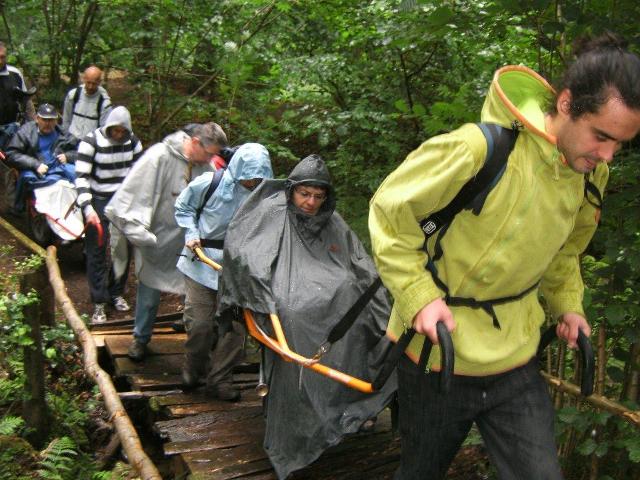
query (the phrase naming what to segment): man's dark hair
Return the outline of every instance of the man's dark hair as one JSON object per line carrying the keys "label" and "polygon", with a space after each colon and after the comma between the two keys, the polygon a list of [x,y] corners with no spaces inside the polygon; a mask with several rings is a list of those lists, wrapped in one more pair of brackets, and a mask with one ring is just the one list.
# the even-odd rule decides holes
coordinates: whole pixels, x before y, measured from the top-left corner
{"label": "man's dark hair", "polygon": [[[612,97],[617,97],[629,108],[640,111],[640,58],[627,50],[627,43],[621,36],[608,32],[594,39],[582,39],[575,44],[576,60],[567,68],[556,90],[558,94],[567,88],[571,93],[570,115],[573,120],[587,113],[597,113],[602,106]],[[557,103],[555,99],[550,106],[551,113],[557,113]]]}

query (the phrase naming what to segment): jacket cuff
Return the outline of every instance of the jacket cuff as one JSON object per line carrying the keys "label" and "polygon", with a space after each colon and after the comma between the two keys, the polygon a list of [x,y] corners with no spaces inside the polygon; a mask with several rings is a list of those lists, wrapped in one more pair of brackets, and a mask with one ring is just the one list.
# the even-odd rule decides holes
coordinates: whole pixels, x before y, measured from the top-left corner
{"label": "jacket cuff", "polygon": [[584,309],[583,310],[582,294],[572,293],[574,294],[563,294],[551,296],[547,296],[546,300],[550,310],[553,319],[557,319],[565,313],[572,312],[585,316]]}
{"label": "jacket cuff", "polygon": [[400,318],[406,329],[412,327],[415,316],[421,309],[433,301],[444,296],[443,292],[434,284],[430,277],[424,277],[422,280],[414,283],[401,293],[400,300],[396,299],[394,306]]}
{"label": "jacket cuff", "polygon": [[186,243],[192,240],[200,239],[199,230],[195,229],[187,229],[185,233],[185,243]]}
{"label": "jacket cuff", "polygon": [[85,217],[86,218],[93,213],[96,213],[95,209],[94,209],[90,203],[89,203],[85,205],[81,205],[81,208],[83,208],[83,212]]}

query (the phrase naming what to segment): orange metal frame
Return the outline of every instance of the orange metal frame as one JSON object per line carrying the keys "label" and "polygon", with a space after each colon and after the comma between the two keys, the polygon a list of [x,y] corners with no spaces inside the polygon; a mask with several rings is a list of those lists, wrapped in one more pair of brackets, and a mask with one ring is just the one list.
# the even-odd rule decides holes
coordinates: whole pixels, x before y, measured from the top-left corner
{"label": "orange metal frame", "polygon": [[[251,311],[247,309],[243,309],[244,318],[246,323],[249,334],[259,342],[271,349],[281,356],[286,361],[293,362],[343,384],[349,387],[364,393],[372,393],[374,390],[371,383],[357,378],[334,369],[320,363],[318,360],[305,357],[291,350],[288,345],[281,323],[277,314],[273,313],[269,315],[276,339],[269,335],[260,328],[256,322]],[[218,271],[222,270],[222,266],[207,257],[200,247],[196,247],[194,251],[198,258],[203,262]]]}

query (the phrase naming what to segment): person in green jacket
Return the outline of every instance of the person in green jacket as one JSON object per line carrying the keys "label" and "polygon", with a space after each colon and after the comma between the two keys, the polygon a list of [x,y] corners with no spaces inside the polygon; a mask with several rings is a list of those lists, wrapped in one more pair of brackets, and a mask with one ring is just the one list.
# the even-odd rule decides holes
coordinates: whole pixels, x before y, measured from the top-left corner
{"label": "person in green jacket", "polygon": [[[463,209],[449,225],[426,241],[418,222],[449,204],[462,186],[479,172],[487,153],[487,142],[477,125],[469,124],[425,142],[385,179],[371,201],[369,223],[374,259],[382,279],[395,301],[386,335],[395,340],[412,326],[417,332],[398,365],[402,458],[395,479],[441,479],[475,421],[500,479],[561,479],[562,475],[557,456],[553,430],[554,410],[535,358],[545,314],[537,295],[540,291],[553,317],[558,320],[557,335],[575,349],[579,328],[589,337],[591,331],[582,307],[583,292],[579,256],[587,246],[597,226],[599,211],[591,193],[585,195],[586,178],[602,193],[609,175],[607,166],[622,143],[630,140],[640,131],[640,59],[627,51],[625,41],[611,33],[585,43],[555,91],[544,79],[526,67],[510,66],[497,70],[482,109],[482,121],[520,130],[503,175],[487,196],[479,215]],[[425,374],[416,367],[425,336],[434,344],[438,343],[435,326],[441,320],[451,333],[455,352],[455,371],[447,396],[438,391],[439,349],[434,345]],[[454,297],[492,304],[492,313],[482,308],[448,305],[445,299]],[[511,296],[510,302],[494,302]]]}

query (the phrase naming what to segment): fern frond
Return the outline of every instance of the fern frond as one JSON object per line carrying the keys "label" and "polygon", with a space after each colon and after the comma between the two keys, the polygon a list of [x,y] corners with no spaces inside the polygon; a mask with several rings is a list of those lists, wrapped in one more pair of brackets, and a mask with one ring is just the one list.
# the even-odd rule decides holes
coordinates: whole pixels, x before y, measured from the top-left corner
{"label": "fern frond", "polygon": [[75,443],[70,437],[62,437],[52,440],[46,448],[40,453],[41,459],[39,463],[40,468],[37,473],[45,480],[67,480],[64,474],[72,470],[74,459],[78,454]]}
{"label": "fern frond", "polygon": [[0,435],[13,435],[17,433],[24,425],[24,421],[21,417],[13,416],[7,416],[0,419]]}

